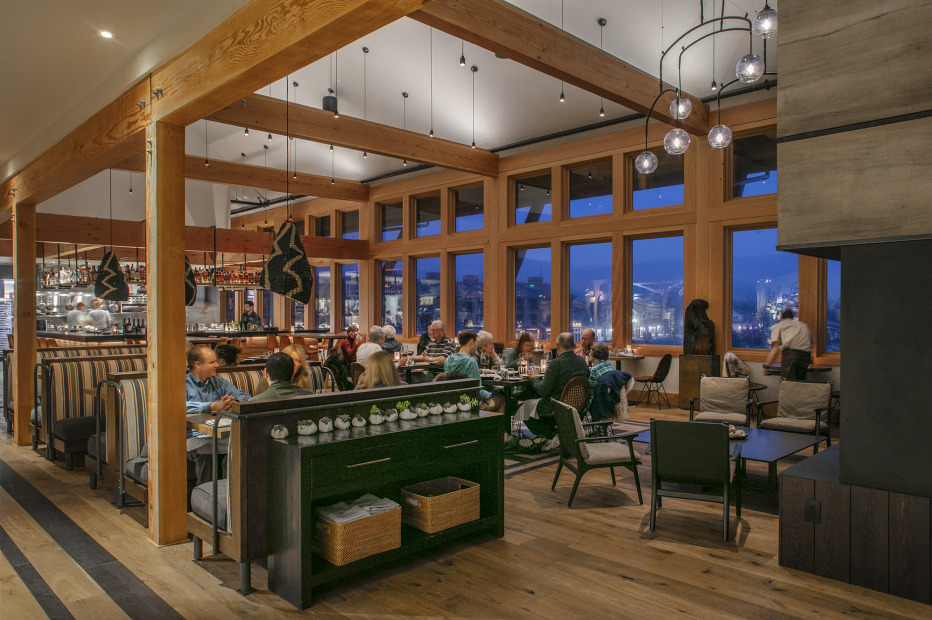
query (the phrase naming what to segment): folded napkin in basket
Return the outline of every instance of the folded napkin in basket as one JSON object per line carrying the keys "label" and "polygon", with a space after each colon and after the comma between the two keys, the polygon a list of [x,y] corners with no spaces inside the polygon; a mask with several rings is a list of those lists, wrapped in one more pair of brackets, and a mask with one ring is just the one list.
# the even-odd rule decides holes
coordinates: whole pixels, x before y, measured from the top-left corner
{"label": "folded napkin in basket", "polygon": [[370,493],[350,502],[339,502],[331,506],[320,508],[317,515],[323,519],[336,523],[345,523],[397,508],[400,508],[399,504],[387,498],[379,498]]}

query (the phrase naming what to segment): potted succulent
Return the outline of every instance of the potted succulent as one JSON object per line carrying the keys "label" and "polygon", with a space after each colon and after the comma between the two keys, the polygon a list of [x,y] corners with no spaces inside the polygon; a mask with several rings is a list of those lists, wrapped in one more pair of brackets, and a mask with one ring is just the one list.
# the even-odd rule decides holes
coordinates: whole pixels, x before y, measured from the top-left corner
{"label": "potted succulent", "polygon": [[324,433],[330,433],[333,429],[333,422],[329,417],[325,416],[318,421],[318,428],[319,432]]}
{"label": "potted succulent", "polygon": [[418,417],[425,417],[428,415],[429,411],[427,404],[422,402],[415,407],[415,412]]}
{"label": "potted succulent", "polygon": [[366,419],[359,412],[352,418],[351,422],[352,426],[357,427],[362,427],[366,425]]}
{"label": "potted succulent", "polygon": [[[472,410],[473,404],[473,400],[467,395],[465,394],[460,397],[460,401],[456,404],[459,411],[467,412]],[[478,406],[478,400],[474,403]]]}
{"label": "potted succulent", "polygon": [[430,415],[439,415],[443,413],[443,408],[440,404],[435,402],[431,402],[428,406],[428,410]]}
{"label": "potted succulent", "polygon": [[299,421],[297,425],[297,431],[299,435],[312,435],[318,431],[317,425],[316,425],[313,420],[308,419]]}
{"label": "potted succulent", "polygon": [[398,410],[394,408],[390,408],[385,411],[385,421],[389,422],[393,422],[397,420],[399,416]]}
{"label": "potted succulent", "polygon": [[417,416],[410,408],[410,401],[402,401],[395,404],[399,414],[399,418],[403,420],[408,420],[412,419]]}
{"label": "potted succulent", "polygon": [[446,413],[455,413],[459,410],[458,409],[457,405],[454,403],[445,403],[443,407],[443,412]]}
{"label": "potted succulent", "polygon": [[271,436],[276,439],[283,439],[287,437],[289,433],[288,429],[284,425],[276,424],[271,430]]}
{"label": "potted succulent", "polygon": [[347,429],[351,426],[350,417],[348,414],[341,414],[335,419],[334,423],[335,429]]}
{"label": "potted succulent", "polygon": [[369,415],[369,423],[374,425],[378,425],[382,424],[385,418],[383,414],[376,405],[373,405],[370,410]]}

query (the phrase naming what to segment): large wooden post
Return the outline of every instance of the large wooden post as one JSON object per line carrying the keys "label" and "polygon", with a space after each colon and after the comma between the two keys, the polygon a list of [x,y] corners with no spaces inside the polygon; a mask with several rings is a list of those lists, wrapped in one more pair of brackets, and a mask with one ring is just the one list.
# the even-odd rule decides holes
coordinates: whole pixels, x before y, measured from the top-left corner
{"label": "large wooden post", "polygon": [[15,287],[13,331],[16,363],[10,378],[16,386],[14,429],[17,445],[28,445],[32,439],[28,431],[29,416],[34,404],[34,383],[37,339],[36,310],[36,231],[35,222],[36,210],[33,204],[15,203],[12,219],[13,253],[13,270]]}
{"label": "large wooden post", "polygon": [[147,128],[148,159],[146,174],[147,199],[146,203],[147,309],[149,492],[149,539],[157,545],[178,543],[188,539],[185,524],[186,500],[185,336],[184,275],[185,228],[184,211],[184,127],[157,121]]}

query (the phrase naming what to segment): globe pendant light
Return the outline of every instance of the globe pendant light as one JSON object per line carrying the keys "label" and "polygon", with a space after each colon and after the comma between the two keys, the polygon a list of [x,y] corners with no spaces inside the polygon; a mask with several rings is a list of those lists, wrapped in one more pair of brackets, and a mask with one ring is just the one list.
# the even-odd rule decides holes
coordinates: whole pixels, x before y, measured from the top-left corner
{"label": "globe pendant light", "polygon": [[635,160],[635,168],[642,174],[651,174],[658,168],[658,159],[655,154],[650,151],[645,151],[640,153]]}
{"label": "globe pendant light", "polygon": [[757,14],[752,21],[752,31],[754,35],[762,39],[769,39],[776,35],[777,31],[777,12],[769,7],[769,4],[765,3],[764,9]]}
{"label": "globe pendant light", "polygon": [[671,101],[669,109],[671,116],[677,119],[684,119],[689,116],[692,110],[692,103],[688,98],[682,97],[676,97]]}
{"label": "globe pendant light", "polygon": [[708,138],[709,143],[712,148],[720,149],[724,149],[731,143],[733,135],[731,130],[727,126],[720,124],[716,125],[709,131]]}
{"label": "globe pendant light", "polygon": [[765,69],[765,64],[762,58],[755,54],[747,54],[740,59],[736,65],[736,76],[742,83],[752,83],[757,81],[763,76]]}
{"label": "globe pendant light", "polygon": [[672,128],[667,134],[664,139],[664,148],[669,154],[676,155],[685,153],[690,144],[690,138],[688,133],[682,129],[678,128]]}

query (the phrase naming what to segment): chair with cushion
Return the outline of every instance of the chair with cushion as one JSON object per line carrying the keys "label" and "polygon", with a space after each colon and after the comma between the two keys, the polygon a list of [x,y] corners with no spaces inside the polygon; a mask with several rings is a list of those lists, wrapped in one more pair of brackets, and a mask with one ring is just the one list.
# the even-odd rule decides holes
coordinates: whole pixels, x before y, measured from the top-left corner
{"label": "chair with cushion", "polygon": [[[662,505],[662,497],[669,497],[721,503],[723,507],[723,534],[726,541],[730,538],[730,502],[732,493],[735,499],[736,516],[741,517],[740,486],[734,482],[735,465],[730,457],[729,434],[727,424],[693,424],[685,421],[651,420],[651,445],[652,495],[650,515],[650,531],[655,531],[657,511]],[[687,490],[680,485],[689,485]]]}
{"label": "chair with cushion", "polygon": [[309,364],[310,372],[310,379],[312,387],[315,391],[326,391],[328,380],[329,382],[331,391],[337,391],[338,387],[337,382],[333,374],[329,368],[323,366],[318,362],[313,362]]}
{"label": "chair with cushion", "polygon": [[[815,435],[824,435],[827,445],[831,446],[829,423],[831,412],[833,408],[831,403],[832,389],[832,382],[812,382],[783,380],[780,384],[778,400],[758,403],[758,428]],[[776,417],[768,418],[763,417],[764,405],[777,403]],[[813,448],[818,452],[818,442]]]}
{"label": "chair with cushion", "polygon": [[350,365],[351,380],[353,385],[354,386],[358,385],[359,379],[366,369],[363,365],[357,362],[352,362]]}
{"label": "chair with cushion", "polygon": [[[637,467],[641,457],[633,448],[633,438],[638,434],[634,432],[609,436],[587,437],[577,411],[573,408],[559,401],[553,401],[554,413],[560,444],[560,456],[556,473],[551,487],[553,491],[564,466],[576,475],[575,481],[567,504],[571,507],[581,479],[590,470],[600,468],[610,468],[612,484],[616,484],[614,467],[623,467],[632,471],[637,491],[639,502],[643,503]],[[623,439],[626,443],[619,443]]]}
{"label": "chair with cushion", "polygon": [[767,388],[767,384],[751,381],[750,374],[750,369],[747,364],[732,352],[728,352],[723,356],[722,365],[722,377],[739,378],[748,378],[749,382],[749,398],[758,401],[758,392]]}
{"label": "chair with cushion", "polygon": [[566,384],[559,399],[563,403],[573,408],[578,412],[584,410],[589,400],[590,387],[588,377],[579,376],[571,378]]}
{"label": "chair with cushion", "polygon": [[732,424],[738,426],[750,426],[750,403],[748,397],[749,380],[745,378],[708,377],[703,375],[700,380],[700,396],[690,399],[690,421],[711,422]]}
{"label": "chair with cushion", "polygon": [[[647,395],[645,404],[649,406],[652,394],[656,394],[658,408],[662,410],[661,399],[670,407],[671,406],[667,397],[663,384],[666,378],[669,373],[672,362],[672,354],[666,354],[661,358],[653,375],[647,376],[635,377],[635,381],[645,385]],[[639,406],[642,398],[645,394],[645,390],[642,390],[634,406]]]}

